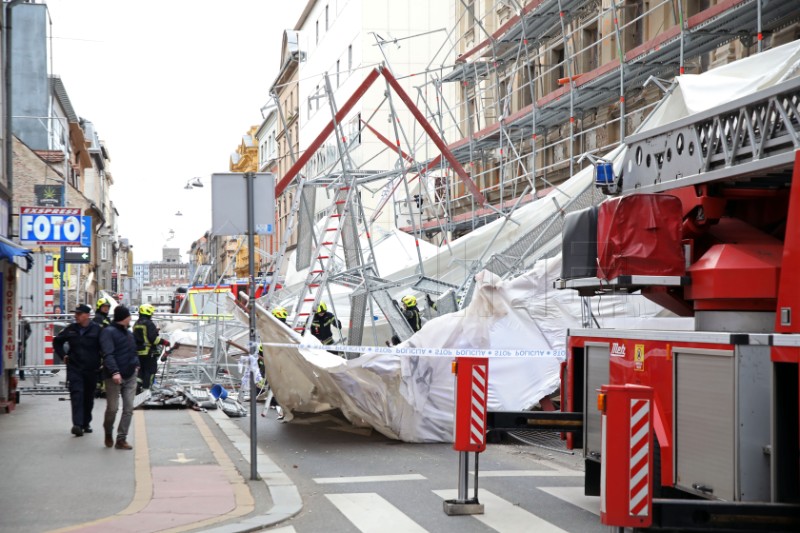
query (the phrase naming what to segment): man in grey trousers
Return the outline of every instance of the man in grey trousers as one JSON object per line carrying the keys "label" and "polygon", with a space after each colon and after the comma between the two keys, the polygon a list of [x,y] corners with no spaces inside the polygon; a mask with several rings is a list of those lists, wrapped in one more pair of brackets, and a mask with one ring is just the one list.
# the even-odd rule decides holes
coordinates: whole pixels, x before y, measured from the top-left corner
{"label": "man in grey trousers", "polygon": [[[105,380],[107,406],[104,420],[105,446],[123,450],[131,450],[132,446],[126,441],[133,411],[139,366],[139,359],[133,334],[128,329],[131,319],[130,311],[124,306],[119,305],[114,309],[113,322],[107,327],[103,329],[100,338],[101,349],[104,354],[103,373]],[[113,438],[113,432],[120,396],[122,397],[122,414],[117,429],[116,444]]]}

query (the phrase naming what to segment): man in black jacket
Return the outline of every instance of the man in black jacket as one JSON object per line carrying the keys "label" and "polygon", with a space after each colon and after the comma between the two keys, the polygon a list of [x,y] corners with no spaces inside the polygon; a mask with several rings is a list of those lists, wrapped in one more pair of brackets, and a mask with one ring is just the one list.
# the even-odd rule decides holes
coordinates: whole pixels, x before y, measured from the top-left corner
{"label": "man in black jacket", "polygon": [[[129,450],[133,447],[127,442],[127,436],[133,412],[139,366],[139,358],[136,352],[136,345],[132,334],[128,329],[131,319],[130,311],[124,306],[119,305],[114,309],[114,320],[111,325],[103,329],[100,338],[100,344],[104,357],[104,371],[107,403],[104,420],[105,438],[105,446],[123,450]],[[122,413],[117,429],[116,445],[113,439],[113,430],[119,403],[120,395],[122,399]]]}
{"label": "man in black jacket", "polygon": [[[72,434],[79,437],[92,432],[91,424],[94,399],[94,394],[97,384],[100,365],[100,336],[102,329],[92,321],[90,316],[91,308],[81,303],[74,311],[75,322],[64,328],[53,340],[54,352],[63,359],[67,367],[67,378],[69,386],[72,415]],[[68,352],[63,348],[68,344]]]}

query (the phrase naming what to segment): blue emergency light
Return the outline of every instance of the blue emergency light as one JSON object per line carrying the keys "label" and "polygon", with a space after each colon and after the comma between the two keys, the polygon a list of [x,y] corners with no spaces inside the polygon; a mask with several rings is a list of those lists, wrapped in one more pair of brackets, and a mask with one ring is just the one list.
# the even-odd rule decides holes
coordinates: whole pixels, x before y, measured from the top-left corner
{"label": "blue emergency light", "polygon": [[602,187],[614,184],[615,180],[613,165],[611,162],[598,161],[595,166],[595,186]]}

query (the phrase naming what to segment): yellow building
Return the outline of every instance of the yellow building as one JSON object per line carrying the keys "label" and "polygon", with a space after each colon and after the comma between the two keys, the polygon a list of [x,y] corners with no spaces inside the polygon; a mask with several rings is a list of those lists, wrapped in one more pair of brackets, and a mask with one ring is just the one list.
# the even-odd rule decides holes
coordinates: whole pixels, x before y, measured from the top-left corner
{"label": "yellow building", "polygon": [[[251,126],[247,133],[242,138],[235,152],[231,155],[229,167],[231,172],[241,173],[250,172],[258,172],[258,145],[256,137],[258,126]],[[231,274],[237,277],[249,277],[249,255],[248,248],[243,240],[244,236],[238,237],[230,237],[223,247],[229,254],[232,250],[235,254],[235,263]],[[256,235],[254,245],[256,253],[255,262],[255,268],[257,272],[266,270],[269,260],[269,237]]]}

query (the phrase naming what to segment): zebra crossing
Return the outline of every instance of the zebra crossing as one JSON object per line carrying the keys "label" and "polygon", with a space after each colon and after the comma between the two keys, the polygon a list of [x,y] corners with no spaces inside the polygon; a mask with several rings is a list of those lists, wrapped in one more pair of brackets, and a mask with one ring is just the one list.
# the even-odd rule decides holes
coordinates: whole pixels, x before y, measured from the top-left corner
{"label": "zebra crossing", "polygon": [[[358,531],[365,533],[382,533],[389,531],[400,533],[421,533],[438,530],[422,527],[419,520],[403,511],[384,494],[356,490],[344,492],[327,492],[323,497]],[[478,497],[485,509],[484,514],[463,518],[479,521],[482,530],[503,532],[530,531],[545,533],[567,533],[578,529],[565,529],[522,507],[518,503],[509,501],[485,488],[479,488]],[[427,481],[426,477],[417,473],[403,475],[361,476],[326,478],[313,478],[314,482],[323,487],[339,487],[351,484],[355,489],[366,484],[389,483],[400,481]],[[599,498],[583,496],[583,487],[569,486],[536,487],[536,490],[570,504],[576,508],[599,516]],[[480,471],[480,478],[549,477],[553,478],[582,477],[582,472],[561,468],[549,469],[537,470],[512,470]],[[457,489],[430,490],[431,496],[443,500],[457,498]],[[299,526],[285,525],[274,530],[283,533],[307,533]],[[599,518],[591,524],[597,526],[596,530],[601,530]]]}

